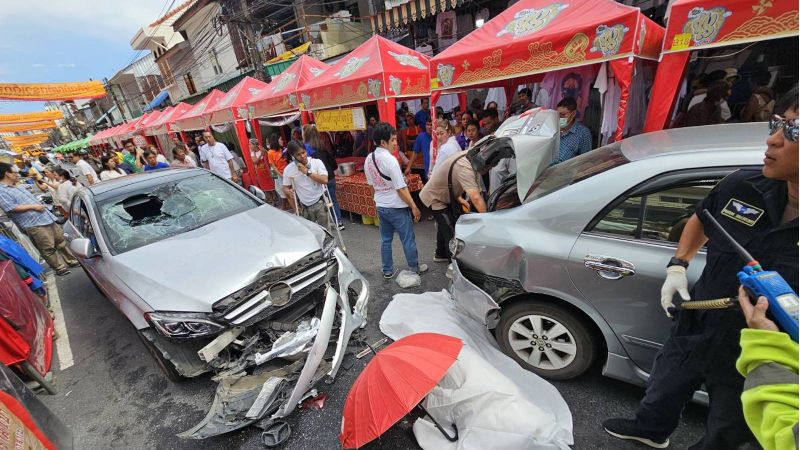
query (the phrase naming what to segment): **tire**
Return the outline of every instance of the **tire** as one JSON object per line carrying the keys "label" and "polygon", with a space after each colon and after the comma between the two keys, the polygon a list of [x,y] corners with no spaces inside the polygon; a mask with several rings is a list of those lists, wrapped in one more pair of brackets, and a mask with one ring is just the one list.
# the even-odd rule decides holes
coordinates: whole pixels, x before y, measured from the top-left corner
{"label": "tire", "polygon": [[[544,378],[552,380],[568,380],[579,376],[591,366],[597,354],[597,347],[592,341],[589,327],[569,309],[559,305],[537,300],[529,300],[513,304],[501,311],[501,318],[495,330],[495,336],[502,351],[516,361],[524,368]],[[537,326],[540,332],[534,332]]]}
{"label": "tire", "polygon": [[173,363],[166,359],[164,357],[160,350],[149,340],[141,330],[136,330],[137,334],[152,357],[167,379],[176,383],[184,381],[186,378],[181,375],[176,369]]}

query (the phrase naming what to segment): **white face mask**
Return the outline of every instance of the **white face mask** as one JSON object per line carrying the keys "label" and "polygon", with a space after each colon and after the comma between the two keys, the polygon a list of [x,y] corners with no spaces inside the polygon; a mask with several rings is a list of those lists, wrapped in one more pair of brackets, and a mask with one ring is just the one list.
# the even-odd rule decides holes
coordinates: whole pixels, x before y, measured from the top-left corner
{"label": "white face mask", "polygon": [[560,129],[562,129],[566,128],[569,122],[569,119],[567,118],[560,117],[559,119],[559,123]]}

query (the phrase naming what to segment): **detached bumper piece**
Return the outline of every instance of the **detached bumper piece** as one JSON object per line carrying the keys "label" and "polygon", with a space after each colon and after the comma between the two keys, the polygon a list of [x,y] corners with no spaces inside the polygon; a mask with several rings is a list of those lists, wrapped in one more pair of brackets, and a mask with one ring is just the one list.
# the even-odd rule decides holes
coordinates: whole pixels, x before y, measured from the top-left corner
{"label": "detached bumper piece", "polygon": [[[347,345],[353,332],[366,324],[369,284],[339,249],[334,252],[336,263],[338,292],[330,280],[325,283],[324,304],[320,315],[301,322],[295,329],[286,331],[273,341],[270,349],[256,352],[238,367],[233,366],[217,375],[219,383],[212,406],[206,417],[194,427],[178,435],[183,438],[202,439],[233,431],[252,424],[266,428],[274,421],[285,417],[292,413],[301,401],[308,397],[318,382],[327,377],[334,378],[340,368]],[[233,328],[220,336],[198,352],[202,360],[210,361],[231,344],[237,342],[242,332],[240,328]],[[337,312],[340,316],[337,339],[334,348],[329,348]],[[251,375],[243,369],[256,365]],[[324,356],[333,350],[333,357],[328,361]]]}

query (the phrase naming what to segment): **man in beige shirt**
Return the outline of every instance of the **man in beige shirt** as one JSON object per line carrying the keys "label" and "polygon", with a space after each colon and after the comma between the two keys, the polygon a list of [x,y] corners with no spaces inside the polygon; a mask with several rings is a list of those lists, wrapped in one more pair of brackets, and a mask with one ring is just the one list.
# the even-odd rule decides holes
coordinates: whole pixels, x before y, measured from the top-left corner
{"label": "man in beige shirt", "polygon": [[[420,193],[420,200],[431,209],[437,225],[437,240],[434,261],[439,262],[449,262],[451,256],[448,246],[454,235],[454,230],[457,217],[456,211],[470,210],[470,205],[478,212],[486,212],[486,205],[482,195],[482,189],[479,175],[472,167],[467,155],[468,151],[461,151],[444,160],[441,167],[435,171]],[[453,199],[458,202],[457,206],[452,204]],[[448,184],[452,184],[452,196],[450,190]]]}

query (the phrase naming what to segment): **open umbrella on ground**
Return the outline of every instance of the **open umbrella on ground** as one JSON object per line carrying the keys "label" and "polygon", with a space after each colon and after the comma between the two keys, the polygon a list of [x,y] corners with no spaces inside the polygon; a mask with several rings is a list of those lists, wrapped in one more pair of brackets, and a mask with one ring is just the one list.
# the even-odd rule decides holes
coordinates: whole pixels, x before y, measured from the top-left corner
{"label": "open umbrella on ground", "polygon": [[[376,354],[354,383],[345,402],[343,413],[342,431],[339,437],[344,448],[358,448],[378,437],[417,406],[430,417],[419,402],[435,387],[455,361],[463,345],[460,339],[436,333],[417,333],[406,337],[395,342]],[[431,417],[435,425],[449,441],[454,442],[459,438],[454,426],[455,436],[451,436]]]}

